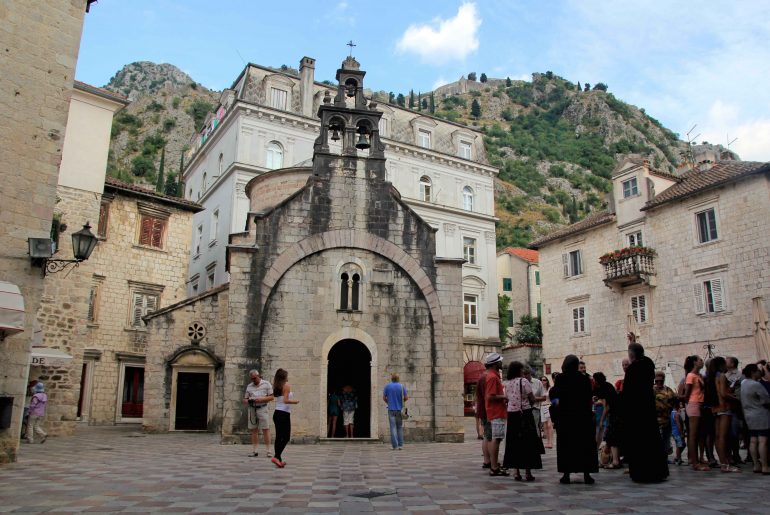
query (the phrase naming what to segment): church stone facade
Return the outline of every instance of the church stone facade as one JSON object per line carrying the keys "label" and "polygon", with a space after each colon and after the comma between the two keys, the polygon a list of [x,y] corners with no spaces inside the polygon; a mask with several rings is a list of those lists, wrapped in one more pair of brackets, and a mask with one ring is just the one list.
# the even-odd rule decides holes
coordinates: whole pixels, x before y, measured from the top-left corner
{"label": "church stone facade", "polygon": [[[301,402],[292,410],[293,439],[304,442],[327,437],[327,393],[351,384],[359,394],[359,406],[355,419],[355,437],[386,439],[389,426],[380,393],[392,372],[399,373],[409,392],[410,418],[404,423],[407,439],[429,441],[462,441],[463,355],[462,259],[436,258],[436,231],[401,199],[399,192],[386,180],[384,147],[379,134],[381,111],[363,97],[363,72],[350,56],[338,71],[336,97],[326,94],[319,108],[320,134],[314,144],[312,168],[286,168],[257,177],[246,187],[251,207],[245,232],[230,235],[227,258],[230,282],[146,316],[149,338],[146,367],[144,429],[151,431],[195,429],[221,432],[224,442],[242,441],[248,435],[242,400],[250,369],[256,368],[269,380],[278,368],[287,368],[295,397]],[[296,177],[307,177],[301,185]]]}

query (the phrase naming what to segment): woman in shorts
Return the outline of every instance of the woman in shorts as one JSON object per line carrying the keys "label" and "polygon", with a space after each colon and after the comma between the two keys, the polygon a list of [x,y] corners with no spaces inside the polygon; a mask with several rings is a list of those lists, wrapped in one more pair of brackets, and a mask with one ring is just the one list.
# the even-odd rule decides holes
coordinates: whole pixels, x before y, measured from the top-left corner
{"label": "woman in shorts", "polygon": [[700,463],[698,457],[698,447],[697,443],[698,437],[702,406],[704,402],[704,383],[699,371],[703,366],[703,360],[697,355],[687,356],[684,364],[684,368],[687,373],[685,380],[684,400],[686,403],[686,411],[689,421],[688,442],[687,440],[689,462],[693,470],[700,471],[707,471],[711,469],[708,465]]}

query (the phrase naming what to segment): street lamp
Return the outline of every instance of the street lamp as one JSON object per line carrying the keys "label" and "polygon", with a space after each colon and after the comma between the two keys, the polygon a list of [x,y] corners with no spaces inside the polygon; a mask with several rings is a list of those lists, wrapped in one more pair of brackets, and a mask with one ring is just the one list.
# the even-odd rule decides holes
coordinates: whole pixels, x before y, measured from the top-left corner
{"label": "street lamp", "polygon": [[98,241],[97,237],[90,231],[91,227],[88,221],[81,230],[72,234],[73,255],[75,259],[51,259],[52,253],[52,244],[50,239],[32,238],[28,238],[29,248],[29,252],[33,265],[38,265],[42,267],[44,276],[62,271],[70,265],[79,266],[79,263],[88,259],[96,246]]}

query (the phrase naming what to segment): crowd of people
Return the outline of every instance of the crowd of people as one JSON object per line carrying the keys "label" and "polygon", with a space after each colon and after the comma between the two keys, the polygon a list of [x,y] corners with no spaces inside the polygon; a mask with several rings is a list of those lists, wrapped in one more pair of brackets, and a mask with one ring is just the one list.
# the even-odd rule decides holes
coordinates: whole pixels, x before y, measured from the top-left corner
{"label": "crowd of people", "polygon": [[[553,383],[545,376],[532,378],[535,371],[517,361],[508,364],[505,382],[502,377],[503,359],[498,353],[490,353],[485,360],[486,371],[477,382],[475,403],[479,436],[482,440],[483,466],[491,476],[513,476],[516,481],[536,481],[532,471],[543,468],[542,455],[553,446],[553,428],[556,433],[556,459],[561,484],[572,483],[572,474],[582,474],[586,485],[596,482],[591,474],[600,469],[624,469],[633,481],[643,483],[663,482],[669,475],[669,465],[688,465],[695,471],[720,470],[725,473],[741,472],[741,465],[751,464],[755,473],[770,475],[768,463],[768,438],[770,434],[770,365],[763,360],[740,369],[737,358],[716,356],[704,362],[699,356],[688,356],[684,363],[685,374],[675,391],[665,384],[666,376],[645,353],[642,345],[629,335],[628,358],[623,360],[624,377],[612,385],[601,371],[589,375],[584,362],[572,354],[565,358],[560,371],[552,374]],[[506,444],[502,460],[498,460],[503,440]],[[745,449],[746,459],[740,454]]]}

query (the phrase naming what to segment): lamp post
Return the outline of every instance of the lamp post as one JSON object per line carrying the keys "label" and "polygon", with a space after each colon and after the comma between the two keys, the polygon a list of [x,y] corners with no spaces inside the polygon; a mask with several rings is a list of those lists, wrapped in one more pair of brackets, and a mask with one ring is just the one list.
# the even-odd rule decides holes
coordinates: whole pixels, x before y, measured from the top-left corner
{"label": "lamp post", "polygon": [[[73,253],[74,259],[50,259],[50,250],[48,255],[40,254],[41,243],[40,239],[30,238],[30,254],[34,266],[38,264],[42,267],[43,276],[59,272],[71,265],[75,267],[79,266],[80,262],[88,260],[98,241],[97,237],[90,231],[91,227],[88,221],[81,230],[72,234]],[[47,249],[50,249],[50,240],[47,240]],[[46,248],[45,242],[43,242],[42,248]]]}

